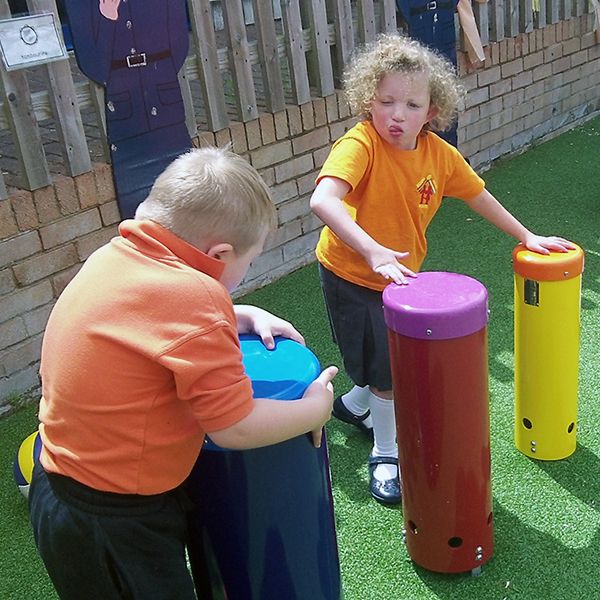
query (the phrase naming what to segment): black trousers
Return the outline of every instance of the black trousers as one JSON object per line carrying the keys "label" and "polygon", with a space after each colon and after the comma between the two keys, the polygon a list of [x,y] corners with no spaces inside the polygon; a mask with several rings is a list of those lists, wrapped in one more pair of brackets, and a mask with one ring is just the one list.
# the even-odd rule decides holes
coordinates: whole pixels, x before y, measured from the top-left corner
{"label": "black trousers", "polygon": [[152,496],[143,496],[102,492],[92,489],[66,477],[47,473],[39,464],[35,467],[29,495],[30,516],[36,543],[47,570],[61,600],[196,600],[194,586],[186,565],[185,552],[186,528],[186,505],[181,491],[174,491]]}

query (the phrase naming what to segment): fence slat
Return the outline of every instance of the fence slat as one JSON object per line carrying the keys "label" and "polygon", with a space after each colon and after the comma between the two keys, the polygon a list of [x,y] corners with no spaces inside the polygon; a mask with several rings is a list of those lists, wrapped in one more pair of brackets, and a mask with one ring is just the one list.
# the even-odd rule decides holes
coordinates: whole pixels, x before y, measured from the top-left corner
{"label": "fence slat", "polygon": [[185,64],[184,64],[178,73],[178,79],[184,105],[185,119],[186,125],[190,138],[194,138],[197,134],[197,128],[192,94]]}
{"label": "fence slat", "polygon": [[560,19],[560,0],[547,0],[547,19],[548,17],[551,24],[557,23]]}
{"label": "fence slat", "polygon": [[489,7],[488,3],[475,2],[473,6],[474,15],[478,29],[482,45],[485,46],[489,44],[489,34],[490,30],[489,23]]}
{"label": "fence slat", "polygon": [[380,17],[380,30],[383,32],[387,32],[392,33],[397,31],[396,6],[396,0],[380,0],[380,8],[381,12]]}
{"label": "fence slat", "polygon": [[258,118],[258,112],[255,89],[253,79],[244,14],[240,0],[231,0],[223,3],[223,9],[224,21],[229,41],[229,60],[231,73],[235,86],[234,97],[238,110],[238,117],[243,122]]}
{"label": "fence slat", "polygon": [[307,54],[309,80],[313,86],[317,88],[318,94],[323,97],[330,95],[335,91],[328,28],[325,0],[311,0],[301,3],[301,11],[304,16],[310,32],[311,47]]}
{"label": "fence slat", "polygon": [[[505,9],[504,0],[496,0],[491,7],[491,27],[492,41],[498,42],[502,40],[506,37],[505,32]],[[543,2],[544,0],[539,0]]]}
{"label": "fence slat", "polygon": [[[103,158],[108,164],[111,160],[108,144],[105,103],[105,90],[104,86],[88,79],[89,84],[88,89],[89,98],[94,109],[99,130]],[[81,109],[87,102],[78,93],[78,102]],[[76,90],[79,88],[76,85]]]}
{"label": "fence slat", "polygon": [[543,29],[547,25],[546,4],[545,0],[538,0],[537,5],[537,11],[534,11],[534,27],[539,29]]}
{"label": "fence slat", "polygon": [[332,17],[335,30],[335,40],[333,50],[333,60],[334,80],[336,85],[340,85],[342,78],[344,69],[354,48],[354,36],[351,3],[350,0],[328,0],[327,4],[328,14]]}
{"label": "fence slat", "polygon": [[519,0],[508,0],[507,6],[508,12],[508,27],[509,37],[516,37],[519,32]]}
{"label": "fence slat", "polygon": [[522,33],[530,33],[533,29],[534,25],[533,20],[533,0],[521,0],[519,11],[519,31]]}
{"label": "fence slat", "polygon": [[223,81],[219,68],[217,52],[217,45],[212,16],[212,10],[209,0],[194,0],[188,2],[188,8],[196,52],[198,77],[203,98],[209,128],[214,131],[225,128],[229,123],[225,101]]}
{"label": "fence slat", "polygon": [[[70,176],[76,176],[91,170],[91,162],[81,115],[76,99],[76,93],[69,62],[65,59],[60,61],[52,62],[44,66],[47,79],[57,132],[64,161]],[[57,23],[60,23],[55,0],[27,0],[27,4],[31,14],[53,13]]]}
{"label": "fence slat", "polygon": [[6,200],[8,197],[8,192],[2,175],[0,175],[0,200]]}
{"label": "fence slat", "polygon": [[357,11],[358,9],[358,33],[360,42],[365,43],[373,41],[376,37],[375,17],[374,4],[373,0],[358,0]]}
{"label": "fence slat", "polygon": [[304,37],[300,9],[299,0],[282,0],[282,14],[285,34],[285,38],[292,90],[294,104],[303,104],[310,101],[311,97],[305,51]]}
{"label": "fence slat", "polygon": [[265,89],[265,99],[267,111],[278,112],[285,108],[285,101],[275,26],[273,5],[271,1],[253,0],[253,7],[256,26],[258,51]]}

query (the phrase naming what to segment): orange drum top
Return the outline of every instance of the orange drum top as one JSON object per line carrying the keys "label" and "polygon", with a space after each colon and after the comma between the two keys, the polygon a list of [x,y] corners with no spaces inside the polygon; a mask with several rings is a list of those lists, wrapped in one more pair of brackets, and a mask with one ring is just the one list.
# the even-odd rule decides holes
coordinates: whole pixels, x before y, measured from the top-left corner
{"label": "orange drum top", "polygon": [[560,281],[575,278],[583,272],[584,266],[584,254],[582,249],[578,246],[573,250],[565,252],[552,252],[548,255],[540,254],[526,249],[520,242],[514,249],[512,254],[513,268],[515,273],[525,278],[540,281]]}

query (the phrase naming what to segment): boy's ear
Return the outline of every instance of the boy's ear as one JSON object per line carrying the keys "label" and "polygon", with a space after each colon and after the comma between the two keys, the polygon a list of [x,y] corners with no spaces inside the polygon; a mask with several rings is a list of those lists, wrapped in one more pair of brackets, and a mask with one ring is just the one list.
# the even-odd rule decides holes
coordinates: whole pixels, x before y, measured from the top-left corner
{"label": "boy's ear", "polygon": [[234,250],[232,245],[225,242],[217,243],[210,246],[206,252],[207,255],[218,260],[227,262],[234,254]]}

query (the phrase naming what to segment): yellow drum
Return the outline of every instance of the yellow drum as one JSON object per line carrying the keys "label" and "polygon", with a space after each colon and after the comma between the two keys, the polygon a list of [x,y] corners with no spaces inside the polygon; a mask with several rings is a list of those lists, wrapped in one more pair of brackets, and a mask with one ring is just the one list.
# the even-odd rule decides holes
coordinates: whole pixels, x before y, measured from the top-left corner
{"label": "yellow drum", "polygon": [[513,252],[515,311],[515,443],[518,450],[530,457],[545,460],[560,460],[572,454],[576,447],[581,289],[581,280],[584,264],[583,250],[578,247],[565,253],[537,254],[518,244]]}

